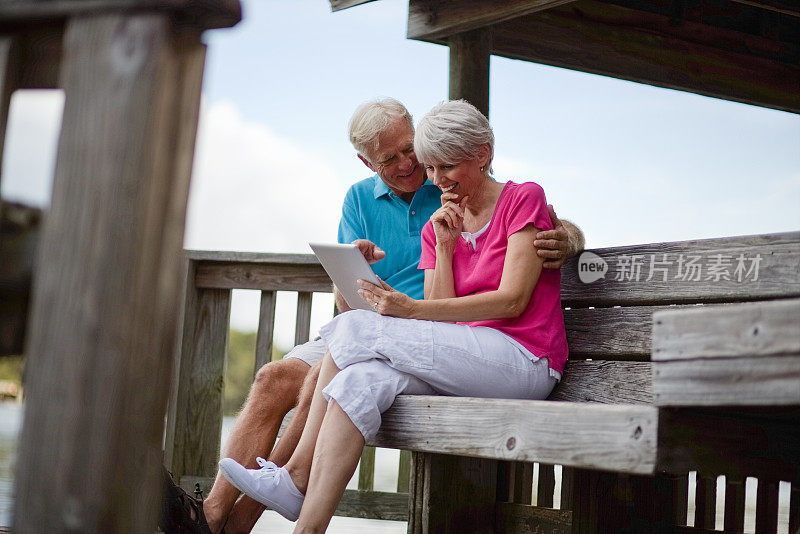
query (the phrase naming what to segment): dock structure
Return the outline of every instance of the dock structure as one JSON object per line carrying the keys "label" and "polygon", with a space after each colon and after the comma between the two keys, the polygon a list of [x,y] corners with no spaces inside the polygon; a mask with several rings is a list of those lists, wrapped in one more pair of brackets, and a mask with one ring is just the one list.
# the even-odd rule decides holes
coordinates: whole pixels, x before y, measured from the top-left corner
{"label": "dock structure", "polygon": [[208,29],[232,26],[242,18],[238,0],[6,0],[0,3],[0,154],[12,91],[27,88],[61,88],[66,94],[51,204],[44,223],[34,277],[31,313],[26,336],[26,406],[17,462],[14,533],[77,532],[153,532],[157,520],[164,416],[167,401],[180,299],[181,255],[188,188],[192,166],[205,53],[200,34]]}
{"label": "dock structure", "polygon": [[[155,524],[164,421],[173,363],[177,369],[177,399],[169,412],[165,460],[183,485],[210,484],[219,451],[221,393],[231,289],[262,290],[257,363],[267,362],[271,349],[276,290],[298,290],[297,342],[307,339],[312,292],[331,290],[321,267],[310,257],[180,251],[206,49],[199,38],[204,30],[235,25],[241,16],[238,0],[5,0],[0,3],[0,149],[5,130],[11,93],[18,88],[59,87],[67,93],[51,207],[43,227],[26,336],[27,402],[18,463],[14,532],[141,532],[151,532]],[[717,475],[725,475],[725,532],[744,531],[745,479],[757,477],[756,532],[777,532],[780,482],[789,482],[788,532],[800,530],[800,336],[800,233],[791,233],[600,249],[593,253],[620,270],[591,287],[578,281],[578,260],[566,264],[563,293],[572,362],[549,401],[510,401],[400,396],[372,445],[403,449],[397,492],[372,492],[371,449],[364,451],[358,491],[347,492],[337,513],[350,516],[408,520],[409,532],[709,532],[715,529]],[[450,98],[465,98],[489,115],[489,67],[492,54],[605,75],[796,113],[800,112],[800,7],[790,0],[514,0],[510,2],[409,0],[408,36],[450,47]],[[668,260],[691,255],[715,264],[716,283],[694,280]],[[686,526],[688,471],[698,473],[694,526]],[[647,259],[656,282],[643,287],[631,267],[634,258]],[[364,0],[330,0],[333,10],[363,4]],[[723,259],[745,263],[720,275]],[[556,471],[561,473],[560,494],[556,494]]]}

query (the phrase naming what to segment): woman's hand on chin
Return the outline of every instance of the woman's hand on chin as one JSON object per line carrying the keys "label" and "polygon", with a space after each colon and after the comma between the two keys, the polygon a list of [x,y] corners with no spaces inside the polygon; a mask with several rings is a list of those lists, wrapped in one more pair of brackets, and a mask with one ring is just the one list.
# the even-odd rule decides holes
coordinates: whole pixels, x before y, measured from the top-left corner
{"label": "woman's hand on chin", "polygon": [[360,288],[357,292],[366,302],[370,304],[375,311],[382,315],[404,318],[410,318],[413,314],[416,301],[405,294],[395,290],[380,279],[381,287],[364,280],[358,280]]}
{"label": "woman's hand on chin", "polygon": [[452,250],[459,238],[463,228],[464,212],[464,206],[468,198],[465,195],[457,204],[448,197],[455,196],[451,193],[444,193],[442,197],[443,206],[433,213],[430,219],[433,225],[437,246],[443,246]]}

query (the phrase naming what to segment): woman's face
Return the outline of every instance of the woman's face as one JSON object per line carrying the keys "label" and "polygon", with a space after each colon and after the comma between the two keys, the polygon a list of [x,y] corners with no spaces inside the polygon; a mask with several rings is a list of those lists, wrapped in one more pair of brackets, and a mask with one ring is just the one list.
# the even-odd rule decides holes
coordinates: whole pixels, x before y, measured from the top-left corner
{"label": "woman's face", "polygon": [[481,169],[481,163],[476,159],[462,161],[458,163],[426,163],[425,168],[428,179],[432,182],[444,192],[451,192],[459,196],[456,202],[465,196],[469,196],[474,197],[474,193],[476,189],[483,186],[486,180],[486,176]]}

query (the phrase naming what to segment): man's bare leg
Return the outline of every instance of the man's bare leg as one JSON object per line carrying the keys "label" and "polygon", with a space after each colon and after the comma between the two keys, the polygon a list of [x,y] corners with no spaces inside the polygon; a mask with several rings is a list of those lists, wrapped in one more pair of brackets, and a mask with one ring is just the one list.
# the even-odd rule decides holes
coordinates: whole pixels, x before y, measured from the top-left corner
{"label": "man's bare leg", "polygon": [[[268,458],[281,467],[288,461],[296,447],[304,428],[316,385],[322,362],[315,364],[308,373],[302,387],[298,401],[292,420],[270,454]],[[245,534],[251,532],[256,523],[265,509],[264,505],[243,494],[236,502],[229,515],[225,528],[225,534]]]}
{"label": "man's bare leg", "polygon": [[[249,468],[257,467],[255,460],[256,456],[263,456],[272,448],[284,416],[295,405],[304,380],[310,368],[307,363],[297,358],[290,358],[266,364],[259,370],[243,407],[235,422],[222,457],[232,458]],[[220,532],[240,493],[219,471],[208,496],[203,503],[203,511],[213,533]]]}

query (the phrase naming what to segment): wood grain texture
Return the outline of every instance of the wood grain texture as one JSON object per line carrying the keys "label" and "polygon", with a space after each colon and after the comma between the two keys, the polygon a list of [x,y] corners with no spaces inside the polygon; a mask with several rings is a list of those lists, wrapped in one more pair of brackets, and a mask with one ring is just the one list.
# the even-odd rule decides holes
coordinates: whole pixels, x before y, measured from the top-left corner
{"label": "wood grain texture", "polygon": [[778,485],[777,481],[758,480],[756,500],[756,513],[755,524],[756,532],[777,532],[778,522]]}
{"label": "wood grain texture", "polygon": [[548,398],[549,400],[579,402],[595,402],[609,404],[624,404],[648,405],[653,403],[651,362],[608,361],[596,360],[591,361],[577,360],[568,362],[561,381]]}
{"label": "wood grain texture", "polygon": [[[39,532],[44,523],[53,532],[146,532],[155,526],[163,427],[178,312],[181,248],[189,175],[183,161],[191,161],[195,125],[184,114],[186,109],[199,105],[199,86],[203,68],[203,50],[197,34],[188,49],[171,31],[168,17],[159,15],[74,17],[66,27],[60,84],[68,96],[65,103],[51,207],[43,232],[28,350],[27,402],[17,471],[16,532]],[[48,457],[59,457],[58,469],[41,460]],[[131,500],[131,487],[140,498]]]}
{"label": "wood grain texture", "polygon": [[553,465],[539,463],[539,475],[537,489],[537,497],[536,504],[540,507],[553,508],[553,504],[555,487],[555,473]]}
{"label": "wood grain texture", "polygon": [[449,100],[465,99],[472,104],[487,117],[489,116],[489,98],[490,56],[492,35],[490,30],[479,29],[451,36],[448,40],[449,50]]}
{"label": "wood grain texture", "polygon": [[658,406],[785,406],[800,405],[800,354],[781,356],[764,356],[748,358],[722,358],[657,362],[653,364],[653,384],[654,404]]}
{"label": "wood grain texture", "polygon": [[133,12],[152,12],[170,14],[179,21],[189,22],[201,29],[222,28],[234,26],[241,20],[241,8],[239,0],[1,0],[0,5],[0,19],[7,24],[15,22],[21,23],[78,16],[89,16],[99,14],[120,14]]}
{"label": "wood grain texture", "polygon": [[358,468],[358,490],[365,491],[372,491],[374,488],[375,462],[375,448],[373,447],[365,446],[362,452]]}
{"label": "wood grain texture", "polygon": [[276,297],[276,292],[272,291],[262,291],[260,301],[259,321],[258,325],[255,356],[254,375],[264,365],[272,361],[274,325],[275,321]]}
{"label": "wood grain texture", "polygon": [[711,530],[715,530],[716,508],[716,477],[708,477],[698,476],[696,484],[694,526],[701,529]]}
{"label": "wood grain texture", "polygon": [[742,480],[749,476],[767,480],[786,480],[795,483],[800,479],[800,407],[771,407],[767,408],[660,408],[658,416],[658,472],[681,474],[694,470],[709,474],[729,476],[736,480]]}
{"label": "wood grain texture", "polygon": [[410,488],[411,466],[411,452],[406,450],[401,450],[400,452],[398,474],[397,491],[400,493],[408,493]]}
{"label": "wood grain texture", "polygon": [[309,340],[310,332],[310,325],[312,301],[312,292],[298,292],[296,320],[295,327],[295,345],[299,345],[305,343]]}
{"label": "wood grain texture", "polygon": [[800,353],[800,298],[767,302],[743,303],[734,306],[712,307],[694,307],[657,311],[654,316],[653,329],[653,361],[658,362],[664,361],[744,357],[749,358]]}
{"label": "wood grain texture", "polygon": [[167,467],[177,479],[185,475],[202,476],[213,476],[217,470],[222,419],[222,398],[229,324],[231,294],[229,290],[202,289],[192,298],[194,307],[186,309],[183,330],[183,343],[178,388],[174,445],[171,465]]}
{"label": "wood grain texture", "polygon": [[656,442],[656,410],[649,406],[564,403],[558,402],[418,396],[400,396],[384,415],[381,429],[371,445],[420,451],[510,460],[531,461],[645,474],[653,473]]}
{"label": "wood grain texture", "polygon": [[368,491],[346,490],[336,510],[335,515],[339,516],[396,521],[407,521],[409,511],[408,502],[409,496],[405,493],[399,493]]}
{"label": "wood grain texture", "polygon": [[499,3],[474,0],[447,0],[443,1],[423,0],[409,0],[408,38],[424,40],[439,39],[459,34],[546,9],[574,1],[575,0],[511,0]]}
{"label": "wood grain texture", "polygon": [[572,512],[568,510],[557,510],[512,503],[497,503],[495,512],[496,520],[496,531],[508,534],[571,534],[572,522]]}
{"label": "wood grain texture", "polygon": [[[666,304],[729,302],[796,297],[800,296],[800,232],[653,244],[590,250],[608,263],[609,270],[605,277],[590,284],[583,284],[578,277],[579,257],[570,259],[562,269],[562,305],[573,308]],[[707,280],[707,262],[715,262],[718,256],[733,258],[729,274],[733,274],[738,263],[736,259],[743,254],[747,269],[759,254],[758,279],[754,280],[754,273],[747,277],[742,272],[742,283],[734,277],[730,280]],[[684,266],[691,257],[700,256],[700,281],[676,279],[678,272],[678,260],[682,254],[684,258],[683,275],[691,271]],[[626,278],[631,272],[629,259],[620,264],[620,258],[639,258],[642,263],[639,280]],[[620,271],[624,267],[625,279],[616,280]],[[668,265],[658,265],[666,253]],[[653,262],[653,277],[649,280],[651,258]],[[663,272],[658,272],[657,268],[667,268],[665,282]]]}
{"label": "wood grain texture", "polygon": [[785,41],[746,33],[739,27],[728,29],[722,24],[715,26],[704,20],[684,20],[673,26],[668,15],[613,5],[607,2],[583,0],[579,3],[569,4],[500,23],[494,27],[495,37],[492,54],[602,75],[797,113],[800,109],[800,99],[796,90],[800,75],[796,59],[791,58],[798,48],[788,35]]}
{"label": "wood grain texture", "polygon": [[423,454],[424,476],[423,497],[421,519],[421,532],[425,533],[460,534],[465,532],[486,533],[494,532],[495,516],[495,502],[497,478],[497,461],[488,459],[438,454]]}
{"label": "wood grain texture", "polygon": [[319,263],[295,262],[292,257],[284,257],[282,261],[273,263],[261,262],[234,261],[226,262],[210,262],[199,260],[195,284],[201,288],[255,289],[262,290],[311,291],[332,292],[332,284],[327,274]]}

